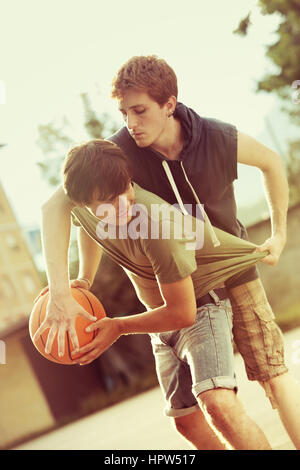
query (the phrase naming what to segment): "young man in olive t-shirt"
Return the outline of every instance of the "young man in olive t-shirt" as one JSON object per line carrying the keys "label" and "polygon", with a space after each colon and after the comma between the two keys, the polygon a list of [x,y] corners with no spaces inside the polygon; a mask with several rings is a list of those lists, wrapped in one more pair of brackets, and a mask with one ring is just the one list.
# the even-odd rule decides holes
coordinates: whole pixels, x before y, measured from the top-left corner
{"label": "young man in olive t-shirt", "polygon": [[[195,428],[195,436],[187,436],[197,449],[224,449],[228,444],[234,449],[270,449],[267,439],[259,428],[246,414],[236,394],[237,386],[234,370],[230,309],[229,300],[219,300],[213,289],[225,280],[244,271],[268,254],[255,252],[256,246],[213,227],[204,211],[195,218],[188,214],[183,214],[179,208],[173,208],[160,198],[132,183],[128,161],[119,147],[108,141],[95,140],[72,149],[66,159],[64,167],[64,185],[66,193],[74,205],[72,212],[73,222],[81,227],[80,252],[80,271],[89,267],[88,275],[92,282],[97,266],[95,262],[95,245],[101,248],[125,269],[147,311],[143,313],[126,317],[105,318],[91,325],[90,330],[99,330],[96,339],[78,351],[84,355],[75,363],[88,364],[101,354],[123,334],[149,333],[155,357],[157,374],[166,401],[165,414],[173,418],[176,426],[189,416],[197,414],[198,420],[202,415],[202,435]],[[217,302],[204,305],[196,301],[211,292]],[[36,333],[35,339],[51,324],[47,318]],[[46,352],[51,350],[54,332],[53,327],[46,344]],[[201,410],[205,411],[212,421],[210,426]],[[60,318],[58,331],[64,322]],[[223,437],[218,438],[215,431]]]}

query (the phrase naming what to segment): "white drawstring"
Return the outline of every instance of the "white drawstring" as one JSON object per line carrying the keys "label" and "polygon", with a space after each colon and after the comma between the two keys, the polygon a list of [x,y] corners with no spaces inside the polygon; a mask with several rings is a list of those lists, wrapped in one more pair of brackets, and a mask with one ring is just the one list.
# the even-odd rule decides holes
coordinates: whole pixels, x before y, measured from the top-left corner
{"label": "white drawstring", "polygon": [[188,213],[185,208],[182,200],[178,191],[177,187],[170,169],[166,160],[163,160],[162,163],[164,169],[167,175],[167,176],[172,188],[180,207],[180,208],[184,215],[188,215]]}
{"label": "white drawstring", "polygon": [[[181,167],[184,174],[186,180],[189,185],[191,190],[198,205],[201,211],[201,213],[205,221],[208,225],[208,227],[212,240],[213,244],[215,247],[220,245],[220,242],[217,237],[213,227],[195,191],[186,174],[182,160],[181,163]],[[184,215],[189,215],[185,208],[181,198],[174,179],[168,164],[166,160],[162,160],[162,164],[167,176],[180,207]]]}
{"label": "white drawstring", "polygon": [[193,187],[188,178],[183,165],[183,163],[181,160],[181,165],[185,178],[191,189],[198,205],[200,208],[203,217],[206,218],[213,243],[215,247],[220,245],[220,242],[217,237],[213,227],[196,193]]}

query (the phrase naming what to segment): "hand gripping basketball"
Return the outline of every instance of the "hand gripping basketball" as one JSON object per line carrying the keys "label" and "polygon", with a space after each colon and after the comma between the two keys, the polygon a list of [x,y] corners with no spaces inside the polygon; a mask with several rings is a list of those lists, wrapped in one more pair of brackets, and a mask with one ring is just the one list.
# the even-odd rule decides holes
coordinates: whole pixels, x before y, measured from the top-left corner
{"label": "hand gripping basketball", "polygon": [[41,353],[50,360],[56,362],[72,364],[71,352],[78,349],[93,339],[93,337],[88,337],[84,331],[87,325],[96,320],[105,316],[103,307],[98,299],[86,289],[76,288],[72,288],[68,296],[52,298],[47,290],[40,295],[35,303],[30,318],[29,327],[33,343]]}

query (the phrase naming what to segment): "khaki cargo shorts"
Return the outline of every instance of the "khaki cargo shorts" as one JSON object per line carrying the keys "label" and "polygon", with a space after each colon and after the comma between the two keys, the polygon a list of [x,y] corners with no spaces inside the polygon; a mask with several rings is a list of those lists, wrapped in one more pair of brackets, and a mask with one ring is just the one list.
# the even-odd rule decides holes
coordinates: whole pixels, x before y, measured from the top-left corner
{"label": "khaki cargo shorts", "polygon": [[288,371],[284,361],[284,349],[283,336],[281,331],[274,320],[275,316],[268,301],[261,281],[258,279],[230,289],[228,287],[228,292],[232,307],[233,315],[233,334],[235,343],[245,363],[246,372],[249,380],[256,380],[260,382],[265,382]]}

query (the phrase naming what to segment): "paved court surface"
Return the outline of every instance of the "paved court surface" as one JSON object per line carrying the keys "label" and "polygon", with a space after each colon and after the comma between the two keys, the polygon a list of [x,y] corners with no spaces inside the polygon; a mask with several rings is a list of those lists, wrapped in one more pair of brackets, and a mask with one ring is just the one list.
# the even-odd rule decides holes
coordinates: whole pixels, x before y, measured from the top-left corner
{"label": "paved court surface", "polygon": [[[82,419],[50,433],[19,446],[14,449],[35,450],[125,450],[129,449],[140,450],[191,450],[190,445],[173,430],[170,419],[162,415],[163,401],[159,387],[132,398]],[[247,380],[241,356],[237,355],[235,357],[240,396],[249,415],[258,423],[265,433],[273,449],[280,450],[292,450],[294,447],[281,423],[276,411],[272,410],[271,406],[265,396],[264,392],[258,384]],[[300,343],[300,327],[285,334],[286,354],[286,361],[292,374],[300,381],[300,346],[295,346]]]}

